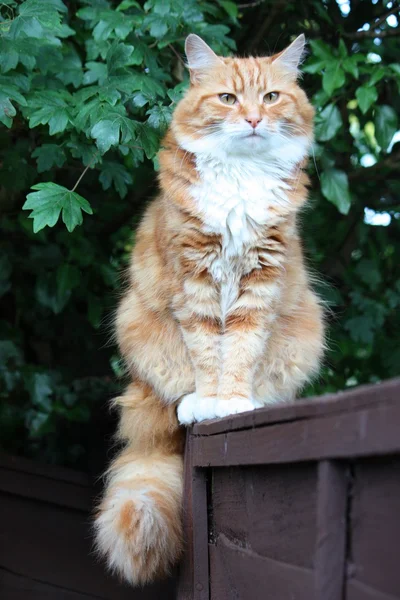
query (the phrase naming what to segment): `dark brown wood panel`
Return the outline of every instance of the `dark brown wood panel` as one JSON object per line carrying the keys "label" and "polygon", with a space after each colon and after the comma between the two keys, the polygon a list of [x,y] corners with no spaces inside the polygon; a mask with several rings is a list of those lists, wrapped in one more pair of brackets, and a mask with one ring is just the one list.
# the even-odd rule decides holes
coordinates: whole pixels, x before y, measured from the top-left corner
{"label": "dark brown wood panel", "polygon": [[200,467],[284,463],[313,460],[343,458],[400,452],[400,437],[399,433],[400,413],[400,402],[393,404],[382,403],[376,407],[353,412],[273,425],[209,436],[193,436],[193,464]]}
{"label": "dark brown wood panel", "polygon": [[209,600],[209,577],[208,554],[208,525],[207,502],[207,473],[202,469],[193,469],[192,460],[191,437],[187,435],[184,470],[185,474],[183,518],[185,537],[185,553],[180,567],[177,600]]}
{"label": "dark brown wood panel", "polygon": [[399,600],[400,596],[398,593],[396,596],[385,594],[369,586],[356,581],[353,581],[347,586],[345,600]]}
{"label": "dark brown wood panel", "polygon": [[0,468],[2,468],[16,471],[20,473],[27,473],[45,478],[51,480],[55,480],[67,482],[76,485],[90,486],[91,484],[90,477],[86,474],[69,468],[44,464],[21,457],[0,453]]}
{"label": "dark brown wood panel", "polygon": [[194,575],[193,540],[193,523],[194,519],[193,510],[192,483],[192,469],[191,436],[187,434],[185,446],[184,469],[183,517],[184,539],[184,553],[179,568],[179,576],[177,596],[177,600],[192,600],[194,583],[193,579]]}
{"label": "dark brown wood panel", "polygon": [[29,472],[23,472],[0,466],[0,492],[6,492],[25,497],[43,501],[63,507],[68,507],[88,512],[93,507],[93,491],[87,480],[86,484],[69,482],[62,479],[45,477],[40,475]]}
{"label": "dark brown wood panel", "polygon": [[309,568],[313,567],[315,540],[317,472],[315,464],[300,464],[296,465],[251,467],[243,469],[237,467],[213,469],[212,499],[210,509],[212,513],[212,526],[215,535],[224,534],[227,539],[234,540],[238,546],[249,549],[261,557],[265,557],[285,563]]}
{"label": "dark brown wood panel", "polygon": [[171,600],[176,597],[173,578],[139,590],[120,584],[117,579],[108,574],[104,565],[95,558],[92,547],[91,514],[94,494],[88,476],[61,468],[58,478],[58,468],[37,465],[31,461],[1,456],[0,465],[0,600],[32,600],[36,598],[46,600],[79,600],[95,598],[106,600],[165,600]]}
{"label": "dark brown wood panel", "polygon": [[51,585],[27,578],[23,576],[10,573],[0,568],[0,597],[4,600],[98,600],[99,596],[83,594],[76,592],[63,589],[60,587]]}
{"label": "dark brown wood panel", "polygon": [[[289,406],[266,408],[254,412],[196,425],[189,434],[193,472],[202,474],[200,518],[193,509],[193,529],[201,522],[209,537],[210,600],[400,600],[400,379],[376,385],[361,387],[341,394],[303,401]],[[208,524],[204,526],[204,479],[208,476]],[[205,557],[203,537],[196,551]],[[193,507],[196,501],[196,494],[192,488]]]}
{"label": "dark brown wood panel", "polygon": [[[58,507],[33,501],[29,499],[8,495],[0,495],[0,533],[1,537],[0,552],[0,566],[10,572],[68,590],[112,600],[116,598],[146,598],[146,593],[142,596],[129,588],[120,586],[110,577],[106,575],[104,566],[96,561],[92,553],[90,528],[88,514],[76,511],[65,511]],[[148,599],[155,597],[147,594]]]}
{"label": "dark brown wood panel", "polygon": [[195,515],[195,519],[193,523],[193,550],[194,572],[194,583],[193,600],[209,600],[209,567],[207,554],[208,532],[207,495],[207,475],[204,469],[193,468],[192,473],[193,515]]}
{"label": "dark brown wood panel", "polygon": [[352,566],[350,572],[352,576],[349,581],[348,590],[349,597],[371,599],[391,600],[400,598],[400,457],[389,456],[384,458],[375,458],[357,462],[354,469],[353,498],[351,510],[351,554],[349,558]]}
{"label": "dark brown wood panel", "polygon": [[342,600],[344,588],[344,575],[346,555],[346,522],[349,488],[349,481],[346,465],[330,461],[321,461],[318,465],[318,477],[316,523],[315,565],[315,600]]}
{"label": "dark brown wood panel", "polygon": [[211,600],[311,600],[313,596],[313,576],[312,571],[260,556],[248,549],[238,546],[229,540],[224,535],[220,535],[215,545],[211,543],[209,548],[210,560]]}

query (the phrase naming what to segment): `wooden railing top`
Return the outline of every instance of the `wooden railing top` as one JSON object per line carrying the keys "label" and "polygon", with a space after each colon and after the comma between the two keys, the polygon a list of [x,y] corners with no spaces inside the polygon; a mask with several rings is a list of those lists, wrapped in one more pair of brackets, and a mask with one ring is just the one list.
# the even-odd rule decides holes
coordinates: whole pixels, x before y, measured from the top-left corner
{"label": "wooden railing top", "polygon": [[254,428],[267,425],[331,415],[336,413],[351,412],[369,408],[383,404],[400,402],[400,378],[396,378],[380,383],[369,385],[364,385],[348,390],[333,394],[328,394],[321,396],[298,400],[290,404],[271,405],[255,411],[243,413],[220,419],[210,420],[194,425],[191,432],[194,436],[208,436],[222,433]]}

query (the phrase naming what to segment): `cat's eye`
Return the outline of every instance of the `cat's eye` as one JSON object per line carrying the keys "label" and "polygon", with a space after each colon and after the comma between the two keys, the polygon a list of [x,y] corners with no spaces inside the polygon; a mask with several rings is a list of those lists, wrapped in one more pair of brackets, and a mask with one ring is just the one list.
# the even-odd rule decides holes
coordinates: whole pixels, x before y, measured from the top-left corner
{"label": "cat's eye", "polygon": [[235,95],[234,94],[226,93],[222,93],[224,94],[219,94],[219,99],[220,99],[222,103],[229,105],[233,105],[236,103],[237,99]]}
{"label": "cat's eye", "polygon": [[278,100],[279,96],[279,92],[270,92],[264,95],[264,103],[268,104],[272,104],[276,102]]}

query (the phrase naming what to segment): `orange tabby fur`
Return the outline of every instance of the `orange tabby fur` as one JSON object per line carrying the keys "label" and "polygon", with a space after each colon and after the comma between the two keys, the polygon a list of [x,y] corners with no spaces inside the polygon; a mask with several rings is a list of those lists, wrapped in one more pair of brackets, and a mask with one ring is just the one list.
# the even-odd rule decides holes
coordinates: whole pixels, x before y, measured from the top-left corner
{"label": "orange tabby fur", "polygon": [[[118,342],[134,381],[116,402],[122,411],[118,436],[125,448],[109,468],[107,487],[96,519],[97,541],[100,551],[107,556],[109,566],[133,584],[142,584],[168,572],[182,551],[181,513],[183,429],[179,427],[176,410],[182,423],[253,409],[264,404],[294,400],[297,391],[317,372],[323,349],[323,321],[318,299],[310,288],[295,217],[307,198],[308,177],[303,170],[312,138],[313,109],[295,79],[305,40],[302,35],[285,51],[271,58],[219,58],[196,36],[188,36],[187,49],[192,85],[177,107],[160,155],[160,195],[150,204],[139,227],[131,263],[129,288],[119,307],[117,318]],[[276,102],[265,104],[264,95],[275,90],[280,94]],[[235,94],[235,105],[224,104],[218,94]]]}

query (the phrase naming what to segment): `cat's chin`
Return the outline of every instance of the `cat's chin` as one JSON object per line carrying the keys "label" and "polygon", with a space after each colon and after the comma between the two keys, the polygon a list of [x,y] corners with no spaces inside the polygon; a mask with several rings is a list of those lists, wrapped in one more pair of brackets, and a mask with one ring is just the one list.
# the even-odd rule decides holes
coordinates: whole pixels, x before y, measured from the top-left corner
{"label": "cat's chin", "polygon": [[266,145],[266,141],[264,137],[258,134],[248,134],[240,138],[240,141],[249,144],[258,146],[262,144]]}
{"label": "cat's chin", "polygon": [[267,152],[270,148],[270,143],[269,139],[262,135],[247,134],[243,135],[238,135],[234,137],[230,136],[215,138],[212,136],[205,136],[201,138],[194,139],[184,136],[177,136],[179,144],[181,148],[196,155],[215,157],[222,159],[231,156],[239,156],[243,157],[247,155],[251,156],[255,151],[260,152]]}

